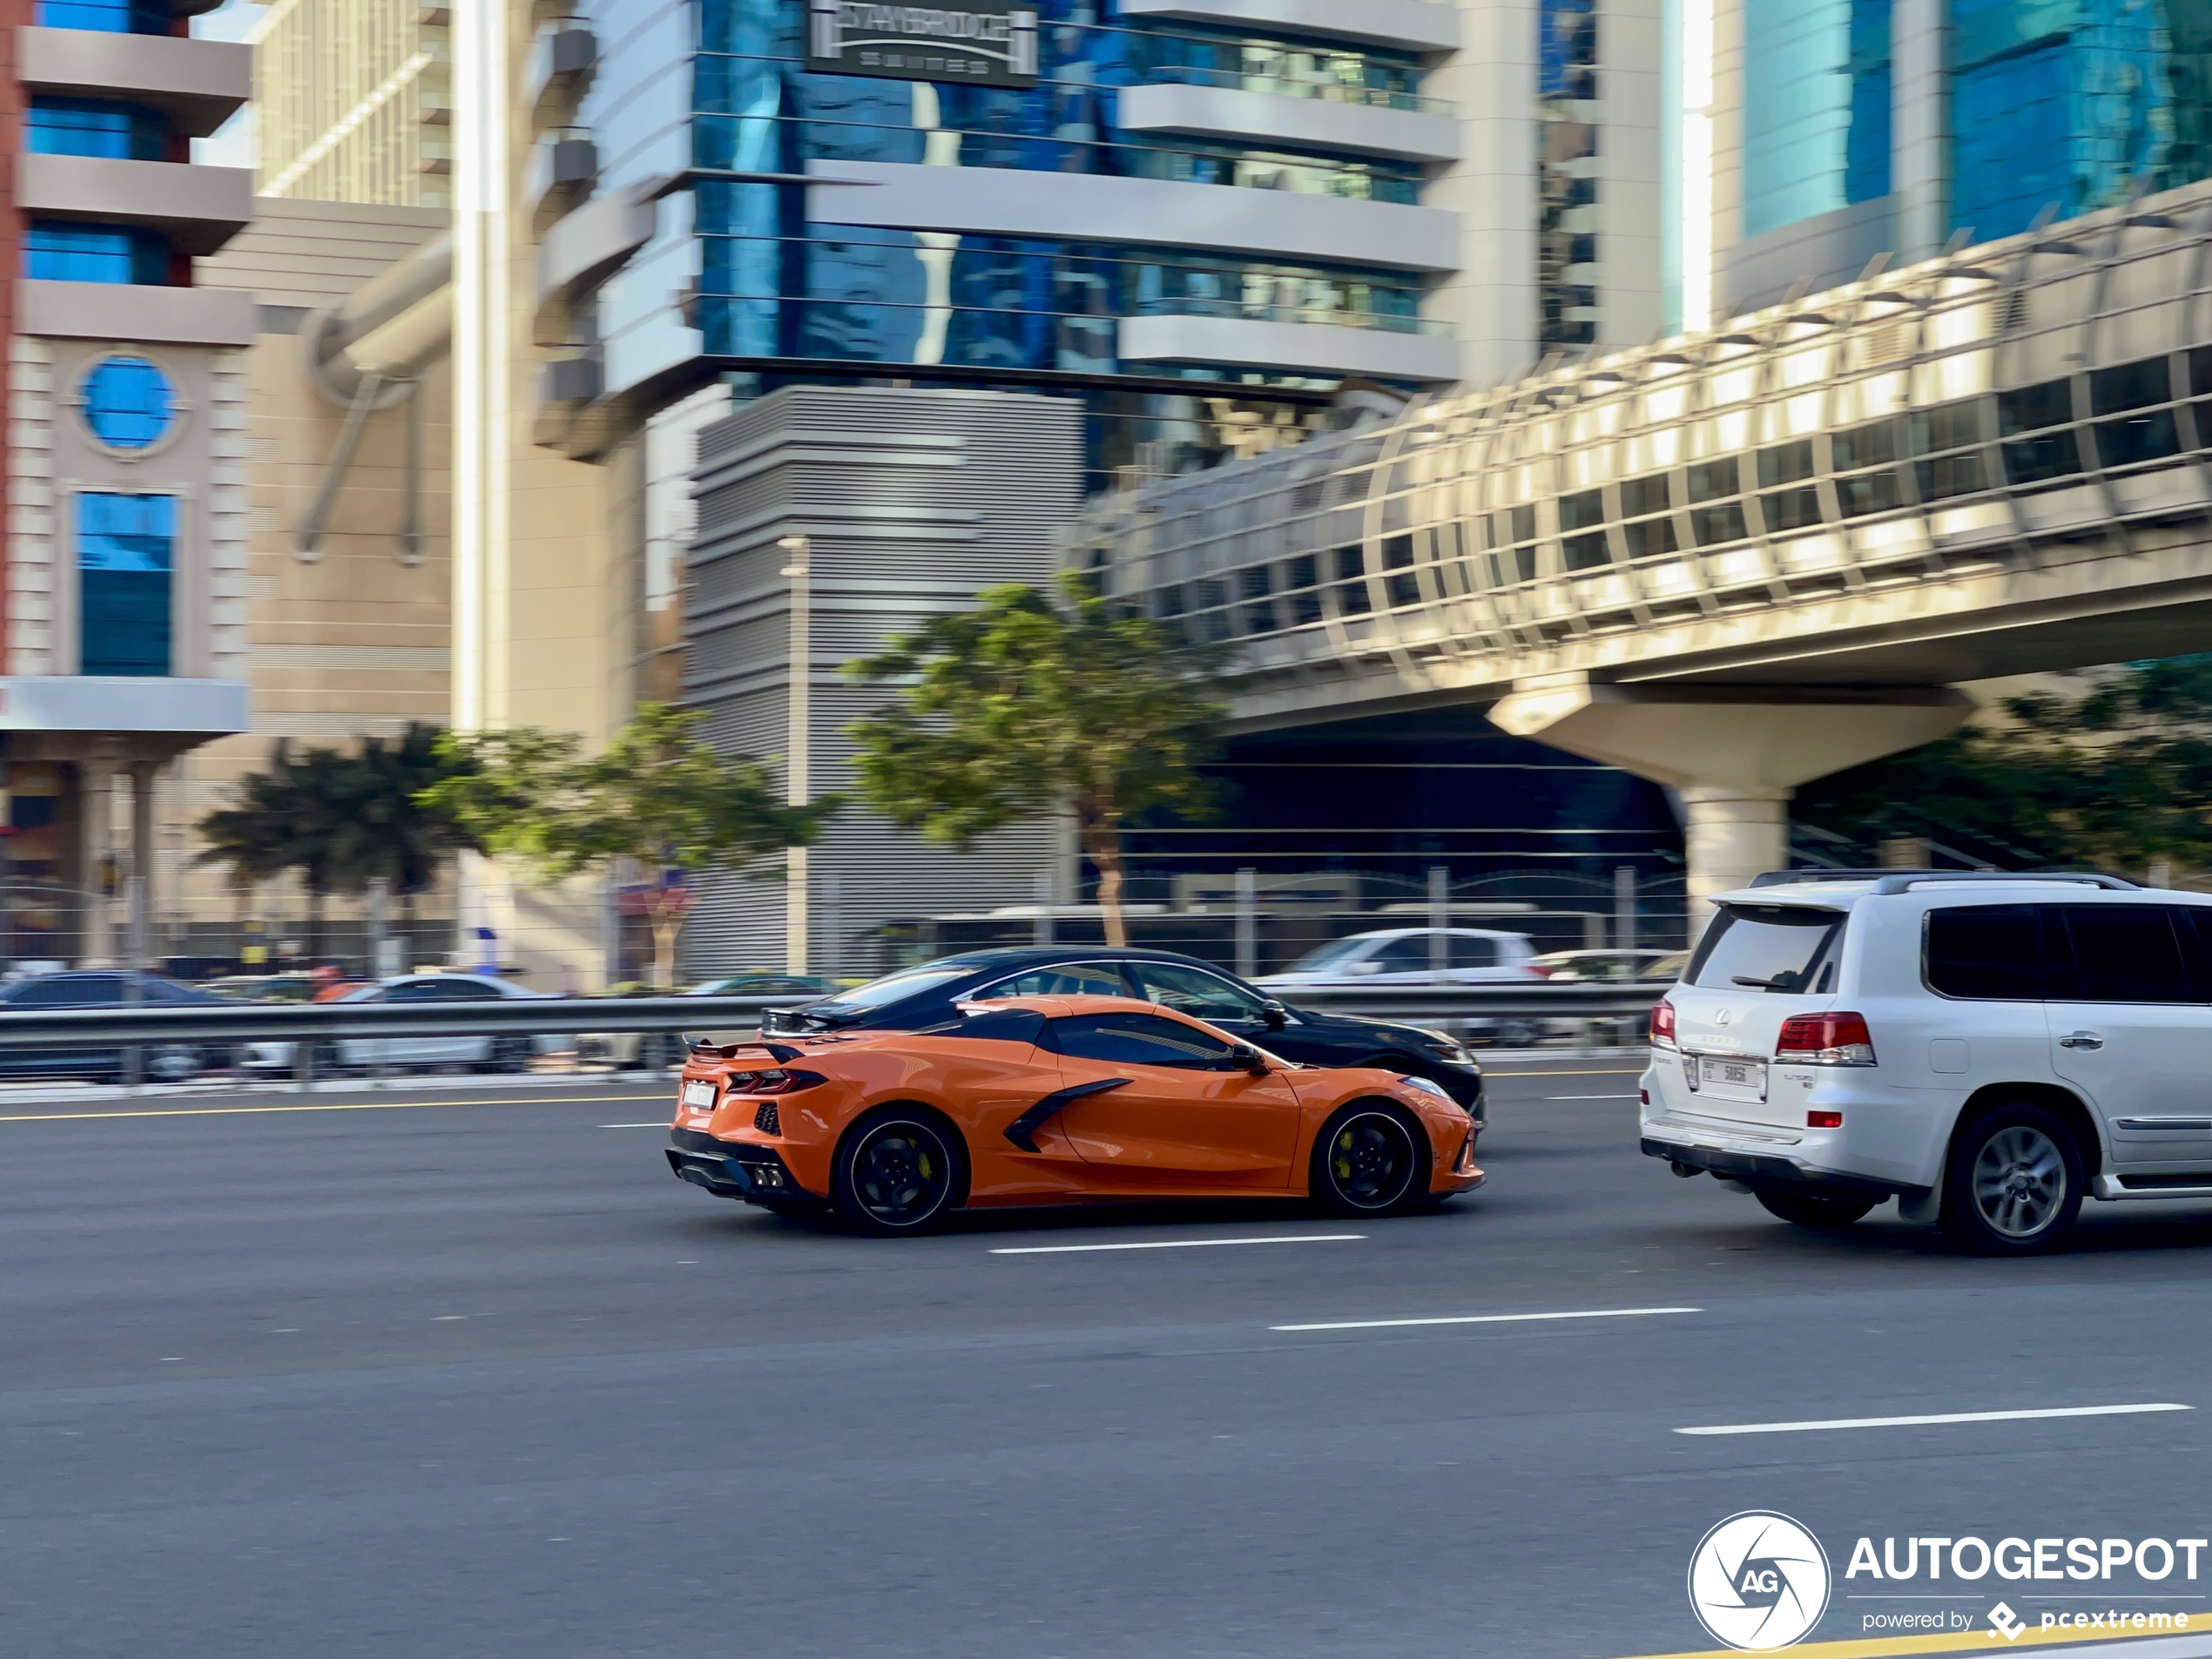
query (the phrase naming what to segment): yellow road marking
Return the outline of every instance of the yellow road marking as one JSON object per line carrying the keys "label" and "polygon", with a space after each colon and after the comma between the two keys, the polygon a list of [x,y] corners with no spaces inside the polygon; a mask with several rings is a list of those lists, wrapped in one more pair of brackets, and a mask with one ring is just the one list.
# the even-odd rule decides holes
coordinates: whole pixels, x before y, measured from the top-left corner
{"label": "yellow road marking", "polygon": [[[2058,1645],[2083,1646],[2155,1637],[2168,1638],[2200,1636],[2212,1630],[2212,1613],[2191,1609],[2189,1629],[2098,1633],[2080,1628],[2026,1629],[2013,1642],[2002,1642],[1986,1623],[1978,1629],[1914,1636],[1893,1636],[1803,1643],[1781,1650],[1795,1659],[1885,1659],[1888,1656],[1962,1652],[2001,1653],[2030,1647]],[[1642,1656],[1638,1659],[1738,1659],[1737,1649],[1719,1649]],[[2114,1597],[2110,1606],[2122,1605],[2126,1597]]]}
{"label": "yellow road marking", "polygon": [[576,1103],[616,1103],[659,1099],[658,1096],[542,1096],[427,1101],[401,1101],[206,1108],[157,1108],[129,1110],[65,1112],[32,1115],[0,1115],[0,1123],[63,1122],[154,1117],[334,1112],[494,1105]]}

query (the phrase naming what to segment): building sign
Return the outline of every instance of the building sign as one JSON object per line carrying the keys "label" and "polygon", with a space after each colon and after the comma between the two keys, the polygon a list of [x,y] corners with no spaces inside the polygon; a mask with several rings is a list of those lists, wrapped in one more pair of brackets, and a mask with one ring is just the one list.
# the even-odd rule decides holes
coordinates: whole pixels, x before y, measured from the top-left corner
{"label": "building sign", "polygon": [[1011,88],[1032,87],[1038,79],[1038,13],[1035,4],[1012,0],[963,0],[950,5],[878,3],[876,0],[808,0],[809,24],[806,67],[812,71]]}

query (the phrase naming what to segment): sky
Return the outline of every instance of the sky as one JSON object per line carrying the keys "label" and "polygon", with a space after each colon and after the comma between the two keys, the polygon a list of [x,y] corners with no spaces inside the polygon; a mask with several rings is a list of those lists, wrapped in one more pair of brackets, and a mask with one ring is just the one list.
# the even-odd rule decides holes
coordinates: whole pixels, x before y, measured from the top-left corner
{"label": "sky", "polygon": [[[197,164],[249,168],[256,165],[256,111],[249,103],[212,137],[193,139],[192,160]],[[226,0],[217,10],[193,18],[192,30],[195,37],[226,40],[241,40],[263,15],[266,7],[252,0]]]}

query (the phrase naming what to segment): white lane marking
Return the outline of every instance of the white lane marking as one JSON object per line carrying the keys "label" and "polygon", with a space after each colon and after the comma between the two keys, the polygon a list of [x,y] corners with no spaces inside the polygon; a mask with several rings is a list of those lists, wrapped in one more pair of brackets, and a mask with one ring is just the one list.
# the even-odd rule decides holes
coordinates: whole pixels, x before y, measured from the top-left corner
{"label": "white lane marking", "polygon": [[670,1126],[665,1121],[656,1121],[650,1123],[611,1123],[597,1126],[604,1130],[618,1130],[647,1128],[664,1129]]}
{"label": "white lane marking", "polygon": [[1637,1098],[1637,1091],[1622,1091],[1603,1094],[1554,1096],[1546,1097],[1547,1101],[1594,1101]]}
{"label": "white lane marking", "polygon": [[1465,1316],[1450,1316],[1271,1325],[1268,1329],[1277,1332],[1308,1332],[1570,1320],[1700,1313],[1704,1311],[1698,1306],[1657,1307]]}
{"label": "white lane marking", "polygon": [[2195,1409],[2188,1405],[2168,1402],[2087,1406],[1811,1420],[1725,1426],[1681,1427],[1673,1432],[1691,1436],[1731,1435],[2090,1417],[2179,1412]]}
{"label": "white lane marking", "polygon": [[1021,1255],[1109,1251],[1319,1242],[1342,1242],[1366,1239],[1366,1234],[1284,1236],[1077,1244],[1074,1245],[992,1248],[988,1253],[1001,1255]]}

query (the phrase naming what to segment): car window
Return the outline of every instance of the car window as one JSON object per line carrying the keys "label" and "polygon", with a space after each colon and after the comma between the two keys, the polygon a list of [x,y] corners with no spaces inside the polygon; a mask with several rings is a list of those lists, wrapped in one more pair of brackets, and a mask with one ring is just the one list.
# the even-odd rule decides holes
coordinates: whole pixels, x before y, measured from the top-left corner
{"label": "car window", "polygon": [[454,979],[434,981],[434,1000],[448,1001],[479,1001],[499,1000],[503,995],[499,987],[471,980]]}
{"label": "car window", "polygon": [[839,992],[831,999],[837,1006],[871,1008],[883,1007],[928,990],[952,983],[974,971],[973,966],[933,966],[903,970],[853,989]]}
{"label": "car window", "polygon": [[1384,973],[1426,972],[1430,967],[1429,941],[1424,935],[1403,935],[1386,941],[1367,959],[1378,965],[1377,971]]}
{"label": "car window", "polygon": [[1949,907],[1929,912],[1925,939],[1925,977],[1930,988],[1943,996],[1973,1000],[2041,1001],[2046,994],[2042,921],[2037,907],[2023,905]]}
{"label": "car window", "polygon": [[397,1002],[415,1002],[441,1000],[441,983],[434,979],[405,981],[381,988],[381,995],[376,1000]]}
{"label": "car window", "polygon": [[1799,995],[1833,989],[1836,940],[1844,921],[1840,912],[1804,907],[1732,904],[1722,907],[1700,942],[1686,977],[1689,984],[1701,988]]}
{"label": "car window", "polygon": [[1451,939],[1451,966],[1456,969],[1488,968],[1498,965],[1500,955],[1498,941],[1491,938],[1467,934],[1453,934]]}
{"label": "car window", "polygon": [[995,983],[974,995],[977,998],[1008,998],[1016,996],[1087,995],[1126,997],[1131,995],[1130,988],[1116,966],[1111,963],[1068,963],[1029,970]]}
{"label": "car window", "polygon": [[1305,973],[1330,968],[1339,967],[1364,950],[1368,941],[1358,935],[1334,941],[1313,949],[1292,962],[1287,971],[1294,973]]}
{"label": "car window", "polygon": [[2183,1003],[2198,1000],[2168,910],[2165,907],[2128,904],[2050,906],[2061,919],[2072,946],[2072,961],[2056,963],[2049,992],[2054,999],[2104,1002]]}
{"label": "car window", "polygon": [[52,975],[31,981],[9,1001],[13,1008],[64,1008],[119,1004],[122,1000],[121,979],[108,975]]}
{"label": "car window", "polygon": [[1039,1040],[1045,1016],[1036,1010],[1022,1008],[981,1008],[967,1004],[961,1014],[948,1024],[930,1028],[921,1035],[936,1035],[1030,1044]]}
{"label": "car window", "polygon": [[1111,1013],[1066,1017],[1048,1022],[1044,1046],[1065,1055],[1118,1064],[1136,1064],[1189,1069],[1218,1069],[1227,1064],[1233,1045],[1212,1035],[1159,1016],[1131,1013]]}
{"label": "car window", "polygon": [[1150,1000],[1193,1017],[1208,1021],[1258,1022],[1264,1019],[1264,1000],[1211,973],[1172,964],[1141,962],[1134,964]]}

